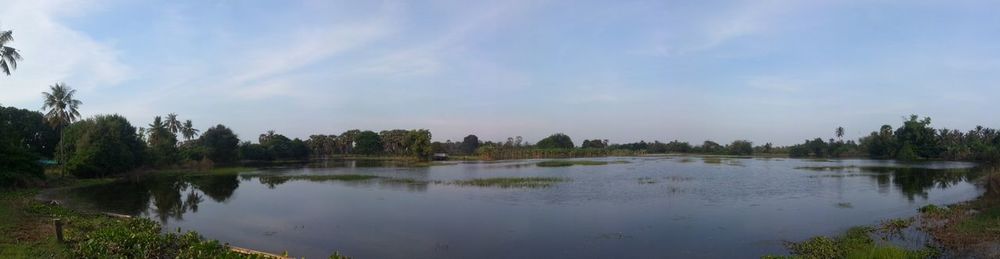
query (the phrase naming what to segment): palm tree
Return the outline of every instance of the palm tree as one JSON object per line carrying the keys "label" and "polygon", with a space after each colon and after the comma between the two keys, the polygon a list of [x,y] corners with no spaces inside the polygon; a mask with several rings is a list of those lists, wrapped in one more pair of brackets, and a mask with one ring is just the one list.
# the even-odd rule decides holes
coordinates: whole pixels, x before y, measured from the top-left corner
{"label": "palm tree", "polygon": [[181,132],[185,139],[190,141],[192,139],[196,136],[198,135],[199,130],[194,128],[191,120],[186,120],[182,126]]}
{"label": "palm tree", "polygon": [[842,139],[845,133],[845,129],[842,127],[837,127],[835,131],[835,135],[836,135],[838,139]]}
{"label": "palm tree", "polygon": [[170,132],[175,134],[182,130],[183,129],[183,125],[181,123],[177,118],[177,114],[173,113],[169,113],[166,118],[165,125]]}
{"label": "palm tree", "polygon": [[160,139],[164,134],[168,134],[167,126],[163,122],[161,116],[155,116],[153,123],[149,124],[149,128],[146,129],[147,135],[147,141],[150,143],[158,143]]}
{"label": "palm tree", "polygon": [[2,72],[8,75],[11,75],[11,70],[16,69],[17,61],[22,59],[20,55],[15,48],[7,46],[6,45],[8,42],[13,41],[12,31],[8,30],[9,31],[0,31],[0,69],[2,69]]}
{"label": "palm tree", "polygon": [[59,129],[71,123],[80,117],[77,107],[83,103],[81,101],[74,99],[75,90],[67,86],[63,83],[57,83],[54,85],[50,86],[51,93],[43,92],[44,102],[42,109],[49,109],[45,117],[51,127]]}

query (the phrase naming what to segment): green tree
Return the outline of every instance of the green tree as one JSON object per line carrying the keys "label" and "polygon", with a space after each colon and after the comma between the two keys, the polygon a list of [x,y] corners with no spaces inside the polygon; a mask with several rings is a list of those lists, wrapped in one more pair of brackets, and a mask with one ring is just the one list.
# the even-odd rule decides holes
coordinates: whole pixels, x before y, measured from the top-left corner
{"label": "green tree", "polygon": [[184,138],[189,141],[195,137],[199,134],[199,130],[193,127],[193,124],[191,120],[186,120],[182,126],[181,132]]}
{"label": "green tree", "polygon": [[407,133],[406,138],[405,144],[409,152],[414,156],[421,160],[429,160],[433,154],[431,143],[432,136],[430,131],[425,129],[418,130],[412,130]]}
{"label": "green tree", "polygon": [[183,127],[182,123],[178,120],[178,115],[174,113],[169,113],[166,118],[165,123],[166,128],[172,133],[176,134],[182,132]]}
{"label": "green tree", "polygon": [[144,146],[136,133],[136,129],[123,117],[119,115],[99,115],[89,119],[78,122],[67,127],[59,144],[58,155],[61,161],[66,161],[65,166],[66,171],[80,178],[103,177],[125,173],[141,165],[144,157]]}
{"label": "green tree", "polygon": [[379,136],[377,133],[370,131],[362,131],[356,136],[355,144],[353,149],[354,153],[358,154],[367,155],[371,155],[378,154],[382,152],[383,146]]}
{"label": "green tree", "polygon": [[229,163],[237,161],[238,157],[238,148],[239,140],[236,134],[233,133],[232,130],[220,124],[211,128],[210,128],[199,138],[198,142],[206,148],[206,157],[216,163]]}
{"label": "green tree", "polygon": [[170,131],[160,116],[155,116],[153,122],[149,126],[147,139],[149,151],[149,157],[148,161],[151,165],[156,167],[170,165],[175,163],[179,160],[177,145],[177,139],[175,134]]}
{"label": "green tree", "polygon": [[[928,116],[920,120],[918,115],[911,115],[909,119],[904,121],[903,126],[897,129],[894,135],[896,144],[900,153],[897,153],[900,159],[911,160],[925,158],[935,158],[939,156],[940,152],[940,148],[938,144],[937,132],[934,128],[930,127],[931,120]],[[905,154],[901,151],[908,151]],[[913,154],[909,153],[911,150]]]}
{"label": "green tree", "polygon": [[536,145],[537,148],[546,149],[570,149],[575,147],[575,146],[570,137],[562,133],[556,133],[539,141]]}
{"label": "green tree", "polygon": [[17,61],[21,60],[22,58],[16,49],[6,45],[13,40],[12,31],[8,30],[6,31],[0,31],[0,69],[2,69],[2,72],[9,76],[12,70],[16,69],[17,65]]}
{"label": "green tree", "polygon": [[49,109],[45,116],[51,127],[60,129],[70,124],[81,116],[77,108],[83,103],[81,101],[74,99],[75,90],[67,86],[63,83],[56,83],[50,87],[50,93],[43,92],[44,102],[42,109]]}
{"label": "green tree", "polygon": [[753,155],[753,146],[752,142],[745,140],[736,140],[731,143],[727,148],[729,155]]}
{"label": "green tree", "polygon": [[584,140],[581,146],[583,148],[593,148],[600,149],[608,147],[608,140],[595,139],[593,140]]}
{"label": "green tree", "polygon": [[843,137],[845,133],[845,129],[842,127],[837,127],[835,130],[835,136],[842,141],[842,137]]}
{"label": "green tree", "polygon": [[4,132],[0,132],[0,136],[7,137],[12,143],[16,143],[30,152],[48,158],[52,158],[59,140],[58,132],[54,129],[47,125],[43,115],[37,111],[33,111],[11,107],[4,107],[0,106],[0,127],[4,127]]}

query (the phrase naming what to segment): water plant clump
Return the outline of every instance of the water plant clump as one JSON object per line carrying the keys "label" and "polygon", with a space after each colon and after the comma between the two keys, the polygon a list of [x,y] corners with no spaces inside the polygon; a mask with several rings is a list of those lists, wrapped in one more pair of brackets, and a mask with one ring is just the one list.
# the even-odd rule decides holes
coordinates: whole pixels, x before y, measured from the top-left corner
{"label": "water plant clump", "polygon": [[543,188],[552,186],[557,183],[567,181],[565,178],[549,177],[510,177],[508,178],[489,178],[453,181],[451,184],[463,186],[493,187],[506,188]]}
{"label": "water plant clump", "polygon": [[814,237],[801,242],[787,242],[786,246],[789,250],[792,256],[765,256],[762,258],[931,258],[939,256],[940,252],[936,249],[928,247],[923,249],[909,250],[893,245],[877,242],[871,238],[871,233],[877,230],[870,227],[853,227],[843,235],[833,238],[822,236]]}
{"label": "water plant clump", "polygon": [[595,165],[606,165],[610,162],[600,161],[578,160],[548,160],[546,161],[538,162],[535,166],[544,167],[564,167],[576,165],[594,166]]}

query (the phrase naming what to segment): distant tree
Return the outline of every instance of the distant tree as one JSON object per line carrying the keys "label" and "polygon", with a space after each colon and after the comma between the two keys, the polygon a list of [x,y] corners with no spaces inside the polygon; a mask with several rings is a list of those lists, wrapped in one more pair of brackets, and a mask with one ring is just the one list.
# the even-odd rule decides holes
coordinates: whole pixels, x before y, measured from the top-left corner
{"label": "distant tree", "polygon": [[381,153],[383,148],[379,135],[377,133],[370,131],[362,131],[357,135],[354,148],[354,153],[358,154],[367,155],[372,155]]}
{"label": "distant tree", "polygon": [[236,134],[233,133],[232,130],[220,124],[207,130],[198,140],[199,144],[205,147],[206,151],[206,157],[216,163],[229,163],[237,161],[238,157],[238,148],[239,140]]}
{"label": "distant tree", "polygon": [[480,141],[476,135],[467,135],[463,140],[461,144],[461,152],[464,154],[469,155],[475,153],[476,149],[478,149],[480,145]]}
{"label": "distant tree", "polygon": [[199,130],[193,127],[192,121],[190,120],[186,120],[182,126],[181,132],[184,137],[186,140],[190,140],[197,136],[199,132]]}
{"label": "distant tree", "polygon": [[21,60],[22,58],[16,49],[6,45],[13,40],[12,31],[8,30],[6,31],[0,31],[0,69],[2,69],[2,72],[9,76],[12,70],[16,69],[17,65],[17,61]]}
{"label": "distant tree", "polygon": [[66,161],[64,166],[67,172],[81,178],[102,177],[125,173],[141,165],[143,161],[144,145],[136,134],[136,130],[124,117],[117,115],[99,115],[88,119],[75,123],[66,128],[59,144],[58,155],[61,161]]}
{"label": "distant tree", "polygon": [[74,99],[75,90],[67,86],[63,83],[57,83],[54,85],[50,86],[50,93],[43,92],[44,102],[42,109],[49,109],[45,116],[51,127],[59,129],[68,125],[79,118],[78,106],[82,104],[81,101]]}
{"label": "distant tree", "polygon": [[584,140],[581,146],[583,148],[593,148],[600,149],[608,147],[608,140],[595,139],[593,140]]}
{"label": "distant tree", "polygon": [[546,149],[569,149],[575,147],[570,137],[562,133],[556,133],[539,141],[536,145],[537,148]]}
{"label": "distant tree", "polygon": [[897,129],[894,135],[896,144],[898,145],[900,153],[897,154],[898,158],[906,160],[912,160],[917,159],[938,157],[940,153],[937,136],[937,132],[934,128],[930,127],[931,120],[928,116],[920,120],[918,115],[911,115],[909,120],[904,121],[903,126]]}
{"label": "distant tree", "polygon": [[714,154],[721,153],[724,151],[724,147],[713,141],[708,140],[704,141],[700,148],[702,152],[710,154]]}
{"label": "distant tree", "polygon": [[406,145],[408,151],[414,156],[421,160],[429,160],[433,154],[431,143],[432,136],[429,130],[423,129],[418,130],[412,130],[407,133],[404,144]]}
{"label": "distant tree", "polygon": [[727,148],[730,155],[753,155],[753,146],[752,142],[744,140],[736,140],[731,143]]}
{"label": "distant tree", "polygon": [[246,142],[242,142],[239,147],[239,156],[241,160],[256,161],[265,161],[273,159],[268,152],[266,148],[259,144],[252,143],[248,141]]}
{"label": "distant tree", "polygon": [[153,122],[149,125],[147,140],[149,151],[148,153],[149,157],[148,161],[150,165],[157,167],[170,165],[175,163],[179,160],[176,135],[169,130],[166,124],[162,121],[162,117],[156,115]]}
{"label": "distant tree", "polygon": [[845,133],[845,129],[842,127],[837,127],[835,130],[835,134],[837,138],[842,140],[842,136],[843,137]]}
{"label": "distant tree", "polygon": [[183,132],[182,131],[183,127],[182,123],[178,120],[178,118],[177,114],[173,113],[169,113],[166,118],[165,123],[166,127],[170,132],[175,134]]}

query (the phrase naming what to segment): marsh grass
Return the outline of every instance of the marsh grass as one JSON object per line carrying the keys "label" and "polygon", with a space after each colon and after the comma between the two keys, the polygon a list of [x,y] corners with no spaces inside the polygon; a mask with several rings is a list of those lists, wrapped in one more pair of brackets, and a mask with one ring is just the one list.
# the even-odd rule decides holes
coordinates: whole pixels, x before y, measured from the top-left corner
{"label": "marsh grass", "polygon": [[507,188],[543,188],[552,186],[560,182],[568,181],[567,179],[554,177],[500,177],[498,178],[488,178],[465,180],[459,180],[450,182],[450,184],[462,186],[490,187]]}
{"label": "marsh grass", "polygon": [[536,166],[543,167],[564,167],[576,165],[592,166],[601,165],[607,165],[613,163],[619,164],[624,163],[628,163],[628,161],[615,161],[611,162],[603,161],[579,160],[549,160],[536,163]]}

